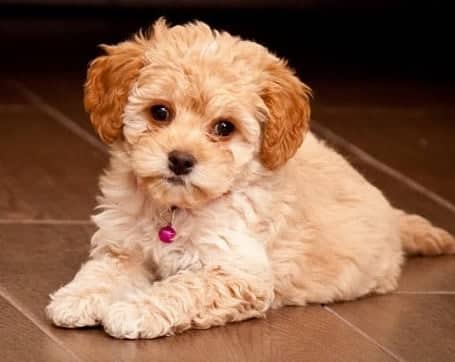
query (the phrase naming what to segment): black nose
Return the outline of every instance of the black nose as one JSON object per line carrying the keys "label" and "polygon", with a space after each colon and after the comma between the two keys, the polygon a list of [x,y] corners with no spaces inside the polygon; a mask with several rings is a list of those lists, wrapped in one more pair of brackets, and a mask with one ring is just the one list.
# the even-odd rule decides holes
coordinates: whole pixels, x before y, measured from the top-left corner
{"label": "black nose", "polygon": [[173,150],[168,154],[169,168],[174,174],[179,175],[185,175],[190,173],[192,169],[196,162],[196,160],[193,155],[185,152]]}

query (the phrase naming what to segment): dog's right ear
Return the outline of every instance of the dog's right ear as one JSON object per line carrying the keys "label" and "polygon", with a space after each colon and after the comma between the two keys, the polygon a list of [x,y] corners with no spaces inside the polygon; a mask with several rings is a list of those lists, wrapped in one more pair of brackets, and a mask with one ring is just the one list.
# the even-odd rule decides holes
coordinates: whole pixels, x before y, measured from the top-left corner
{"label": "dog's right ear", "polygon": [[132,84],[138,76],[140,69],[144,66],[145,62],[144,52],[147,40],[141,36],[137,36],[135,39],[123,42],[113,46],[101,45],[106,54],[98,57],[91,62],[87,74],[87,78],[84,89],[84,105],[87,112],[89,113],[91,122],[100,137],[104,142],[109,143],[113,142],[120,136],[122,127],[122,116],[128,97],[130,89]]}

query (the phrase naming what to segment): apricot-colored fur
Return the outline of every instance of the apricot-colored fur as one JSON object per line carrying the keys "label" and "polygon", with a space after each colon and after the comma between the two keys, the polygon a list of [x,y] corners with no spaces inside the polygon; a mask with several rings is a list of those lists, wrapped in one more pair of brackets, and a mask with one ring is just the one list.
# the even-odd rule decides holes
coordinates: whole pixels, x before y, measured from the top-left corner
{"label": "apricot-colored fur", "polygon": [[[98,228],[93,237],[90,257],[71,282],[54,293],[46,310],[50,319],[58,326],[75,327],[101,324],[109,335],[121,338],[152,338],[181,332],[190,328],[207,328],[250,318],[263,317],[270,307],[351,300],[373,293],[386,293],[396,288],[404,252],[436,254],[455,251],[453,237],[422,218],[394,209],[379,190],[365,180],[344,158],[315,137],[309,130],[310,91],[281,60],[259,45],[216,31],[199,22],[169,27],[160,19],[149,35],[140,34],[131,40],[104,49],[108,52],[91,63],[85,90],[85,104],[94,126],[102,139],[110,144],[110,165],[100,181],[99,213],[92,217]],[[180,185],[169,181],[168,153],[174,150],[191,153],[197,161],[191,173],[184,176]],[[178,233],[174,242],[167,244],[158,240],[158,230],[169,221],[171,205],[177,207],[173,224]],[[151,120],[149,106],[161,102],[172,108],[173,119],[164,125]],[[227,118],[237,127],[233,136],[223,140],[211,135],[214,121]]]}

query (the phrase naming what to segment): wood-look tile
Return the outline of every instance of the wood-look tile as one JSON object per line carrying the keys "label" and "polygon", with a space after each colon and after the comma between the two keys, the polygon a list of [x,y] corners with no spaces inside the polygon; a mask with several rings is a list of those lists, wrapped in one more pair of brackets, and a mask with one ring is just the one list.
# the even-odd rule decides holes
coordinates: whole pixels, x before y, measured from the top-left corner
{"label": "wood-look tile", "polygon": [[0,225],[0,284],[25,305],[30,306],[36,315],[43,316],[42,306],[47,303],[49,293],[70,280],[88,255],[91,236],[95,230],[95,226],[67,225],[63,226],[47,225]]}
{"label": "wood-look tile", "polygon": [[59,226],[32,226],[2,225],[0,229],[0,284],[31,313],[41,322],[43,327],[78,355],[86,360],[109,361],[113,360],[120,361],[198,361],[202,360],[221,361],[299,361],[303,360],[336,361],[354,360],[359,361],[391,361],[390,357],[377,347],[360,336],[320,307],[290,308],[272,312],[266,320],[254,320],[204,331],[192,331],[182,335],[150,341],[121,341],[110,338],[98,329],[69,330],[52,327],[44,318],[43,310],[48,300],[48,294],[56,288],[70,280],[86,257],[89,240],[93,231],[93,227]]}
{"label": "wood-look tile", "polygon": [[455,334],[455,295],[389,295],[385,296],[368,298],[354,302],[339,304],[330,307],[337,313],[356,326],[397,355],[408,361],[452,361],[455,355],[455,346],[453,342]]}
{"label": "wood-look tile", "polygon": [[455,189],[452,184],[455,174],[455,111],[453,107],[453,89],[446,87],[433,87],[417,83],[390,82],[379,84],[360,82],[353,82],[343,89],[344,82],[334,81],[330,85],[324,84],[319,87],[317,81],[315,86],[318,91],[313,113],[313,117],[320,123],[385,163],[451,201],[455,204]]}
{"label": "wood-look tile", "polygon": [[60,346],[4,299],[0,297],[0,361],[5,362],[32,361],[37,362],[45,362],[78,361],[69,352]]}
{"label": "wood-look tile", "polygon": [[83,104],[83,88],[85,81],[85,75],[86,69],[84,66],[80,66],[78,71],[60,72],[58,74],[46,73],[35,73],[31,74],[26,77],[17,77],[19,83],[34,94],[39,96],[44,102],[60,112],[64,114],[94,137],[98,137],[91,124],[87,113],[85,112]]}
{"label": "wood-look tile", "polygon": [[388,175],[360,159],[346,148],[342,145],[336,144],[317,131],[315,132],[318,136],[327,141],[327,144],[342,154],[354,167],[358,171],[370,182],[382,191],[394,207],[401,208],[407,212],[420,214],[435,224],[446,229],[455,235],[455,225],[452,220],[454,216],[452,212],[421,193],[413,189],[404,183]]}
{"label": "wood-look tile", "polygon": [[409,258],[405,263],[400,280],[398,291],[423,292],[429,292],[433,291],[437,292],[444,291],[455,292],[455,256],[442,256],[440,257],[421,257]]}
{"label": "wood-look tile", "polygon": [[97,176],[106,165],[106,155],[88,144],[77,136],[55,121],[41,114],[39,110],[30,107],[21,112],[0,111],[0,186],[0,219],[41,219],[45,218],[68,219],[88,219],[95,204],[95,198],[97,191]]}

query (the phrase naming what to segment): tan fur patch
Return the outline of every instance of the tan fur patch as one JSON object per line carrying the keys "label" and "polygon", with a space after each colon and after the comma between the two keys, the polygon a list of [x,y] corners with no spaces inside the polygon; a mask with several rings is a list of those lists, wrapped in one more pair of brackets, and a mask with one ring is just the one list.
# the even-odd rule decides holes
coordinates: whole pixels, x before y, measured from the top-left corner
{"label": "tan fur patch", "polygon": [[266,82],[263,87],[262,97],[269,111],[268,118],[263,135],[263,141],[261,151],[261,159],[265,166],[270,169],[274,169],[282,165],[296,153],[302,142],[309,125],[310,113],[309,99],[311,92],[309,88],[298,80],[292,73],[290,69],[282,62],[270,63],[265,71],[268,76]]}
{"label": "tan fur patch", "polygon": [[107,54],[96,58],[90,65],[85,86],[84,102],[85,108],[90,114],[90,119],[94,127],[102,140],[107,143],[111,143],[119,137],[122,126],[122,116],[128,97],[130,86],[137,77],[140,69],[144,64],[144,45],[147,41],[140,35],[133,40],[124,42],[114,46],[102,45]]}

